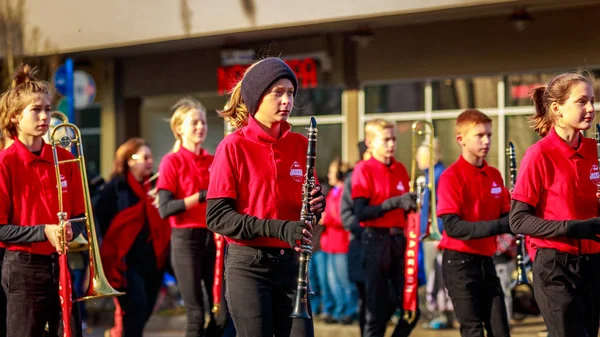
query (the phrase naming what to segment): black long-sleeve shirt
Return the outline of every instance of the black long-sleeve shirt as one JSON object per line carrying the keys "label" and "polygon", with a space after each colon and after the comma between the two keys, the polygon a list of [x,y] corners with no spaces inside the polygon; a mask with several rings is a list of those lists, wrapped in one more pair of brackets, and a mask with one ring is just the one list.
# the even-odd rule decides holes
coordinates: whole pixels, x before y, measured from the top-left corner
{"label": "black long-sleeve shirt", "polygon": [[471,222],[460,219],[457,214],[445,214],[440,217],[443,219],[445,233],[450,237],[462,240],[467,240],[484,238],[506,233],[509,225],[509,213],[501,214],[501,218],[492,220],[484,221]]}
{"label": "black long-sleeve shirt", "polygon": [[510,215],[510,227],[512,232],[516,234],[521,234],[535,236],[553,238],[551,237],[566,236],[568,220],[546,220],[535,216],[535,207],[523,202],[512,199]]}
{"label": "black long-sleeve shirt", "polygon": [[344,188],[341,200],[340,213],[343,227],[354,235],[358,237],[363,233],[364,228],[360,226],[360,222],[355,214],[354,201],[351,195],[352,185],[351,172],[346,175],[344,182]]}
{"label": "black long-sleeve shirt", "polygon": [[353,199],[354,205],[354,213],[358,221],[362,222],[383,217],[386,212],[381,205],[369,205],[369,200],[366,198],[357,198]]}
{"label": "black long-sleeve shirt", "polygon": [[[10,243],[23,243],[42,242],[47,240],[44,232],[45,228],[45,225],[27,226],[22,226],[10,224],[0,225],[0,241]],[[85,228],[85,222],[72,222],[71,226],[73,233],[73,238],[75,238],[81,234]],[[79,218],[84,216],[84,213],[79,215],[72,218]]]}
{"label": "black long-sleeve shirt", "polygon": [[[271,226],[281,226],[291,221],[274,219],[260,219],[254,216],[238,213],[235,208],[235,199],[227,198],[220,198],[218,199],[209,199],[207,203],[207,225],[208,229],[214,232],[231,238],[237,240],[249,240],[258,237],[269,237],[271,232],[270,230]],[[317,224],[320,219],[320,213],[317,216]]]}

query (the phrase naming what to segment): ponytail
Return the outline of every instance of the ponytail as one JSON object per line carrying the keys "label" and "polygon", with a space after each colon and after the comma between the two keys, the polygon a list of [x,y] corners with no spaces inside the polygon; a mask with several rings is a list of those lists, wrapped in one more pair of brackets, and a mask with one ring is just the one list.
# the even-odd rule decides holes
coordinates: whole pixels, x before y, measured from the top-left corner
{"label": "ponytail", "polygon": [[574,73],[565,73],[557,76],[551,79],[547,86],[541,86],[534,89],[530,92],[530,96],[535,106],[535,114],[528,118],[531,126],[541,137],[545,137],[557,122],[557,116],[551,110],[551,105],[555,103],[562,105],[567,101],[571,93],[572,87],[578,83],[585,83],[593,88],[594,79],[592,74],[587,71],[582,74]]}
{"label": "ponytail", "polygon": [[236,129],[242,128],[248,124],[249,111],[246,105],[243,101],[241,93],[241,87],[242,81],[240,80],[234,87],[231,92],[231,96],[229,100],[225,106],[223,110],[218,111],[218,114],[222,117],[227,121],[229,125]]}
{"label": "ponytail", "polygon": [[528,117],[531,126],[540,137],[545,137],[550,131],[555,122],[553,114],[549,112],[550,105],[551,103],[546,86],[541,86],[532,90],[530,94],[531,100],[533,101],[535,108],[535,115]]}

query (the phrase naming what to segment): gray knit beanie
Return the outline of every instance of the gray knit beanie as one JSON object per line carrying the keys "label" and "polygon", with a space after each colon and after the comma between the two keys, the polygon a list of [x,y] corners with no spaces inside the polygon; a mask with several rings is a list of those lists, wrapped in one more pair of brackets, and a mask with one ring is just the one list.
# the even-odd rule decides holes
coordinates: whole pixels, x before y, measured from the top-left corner
{"label": "gray knit beanie", "polygon": [[241,92],[242,98],[251,116],[255,114],[259,103],[263,95],[274,83],[280,79],[285,78],[290,80],[294,87],[294,96],[296,95],[297,89],[297,79],[293,71],[285,62],[278,58],[267,58],[255,64],[253,68],[246,73],[242,81],[241,88]]}

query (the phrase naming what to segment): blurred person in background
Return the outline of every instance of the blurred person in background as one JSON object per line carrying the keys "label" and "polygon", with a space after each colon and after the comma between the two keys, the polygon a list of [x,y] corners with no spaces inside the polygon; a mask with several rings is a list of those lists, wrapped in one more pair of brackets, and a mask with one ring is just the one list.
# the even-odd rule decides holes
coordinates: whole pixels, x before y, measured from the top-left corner
{"label": "blurred person in background", "polygon": [[[346,174],[344,178],[344,187],[341,200],[340,209],[340,214],[343,227],[350,233],[348,249],[348,274],[349,280],[355,284],[358,294],[358,319],[361,336],[363,336],[365,321],[365,280],[363,260],[363,249],[361,243],[362,236],[364,229],[360,224],[354,212],[354,203],[352,197],[352,168]],[[358,145],[359,159],[362,160],[366,153],[367,149],[365,142],[361,141]]]}
{"label": "blurred person in background", "polygon": [[333,320],[346,324],[350,324],[356,319],[357,313],[357,303],[358,295],[354,284],[350,281],[348,273],[348,256],[349,234],[343,227],[340,212],[341,200],[344,189],[344,176],[349,170],[349,165],[339,159],[331,162],[328,172],[328,181],[331,188],[327,194],[326,201],[329,207],[325,210],[322,220],[325,229],[320,239],[322,251],[326,254],[327,268],[327,279],[334,302],[333,313],[332,311]]}
{"label": "blurred person in background", "polygon": [[[390,317],[388,298],[389,293],[388,282],[391,282],[395,297],[393,307],[401,310],[403,306],[405,275],[404,259],[407,241],[403,231],[407,221],[405,212],[416,209],[416,194],[409,192],[409,177],[405,167],[394,159],[396,144],[396,124],[383,119],[376,119],[368,122],[365,128],[365,138],[371,158],[357,163],[352,175],[352,196],[354,203],[354,213],[365,229],[362,238],[366,283],[366,319],[364,337],[383,337]],[[418,307],[412,324],[400,317],[394,331],[394,336],[409,336],[418,320],[419,312]]]}
{"label": "blurred person in background", "polygon": [[170,124],[175,140],[172,152],[164,156],[160,163],[158,183],[157,182],[159,213],[164,220],[168,218],[172,229],[171,240],[171,261],[187,314],[186,337],[193,337],[209,335],[205,329],[205,317],[207,313],[210,318],[208,329],[215,329],[215,319],[210,307],[205,309],[204,292],[208,297],[209,306],[213,304],[213,282],[216,253],[216,247],[213,233],[207,229],[206,216],[206,198],[209,182],[209,173],[214,157],[202,148],[208,132],[206,114],[206,110],[200,102],[192,98],[183,98],[173,105]]}
{"label": "blurred person in background", "polygon": [[322,321],[327,324],[336,322],[333,317],[334,305],[335,305],[332,293],[329,285],[328,278],[326,253],[322,251],[321,242],[321,237],[325,230],[325,226],[316,226],[313,231],[313,253],[310,261],[309,274],[309,281],[311,289],[314,294],[310,295],[311,307],[315,318]]}
{"label": "blurred person in background", "polygon": [[[0,337],[6,337],[6,317],[7,311],[6,313],[7,308],[6,303],[6,295],[2,287],[0,287]],[[5,133],[1,131],[0,136],[0,151],[1,151],[8,147],[12,144],[13,140],[11,138],[7,137]],[[2,262],[4,258],[5,248],[0,247],[0,276],[2,269]]]}
{"label": "blurred person in background", "polygon": [[115,326],[105,332],[105,337],[141,337],[145,326],[151,315],[161,286],[168,253],[169,237],[170,230],[166,221],[162,220],[153,204],[153,200],[148,194],[151,186],[146,183],[152,174],[153,160],[151,149],[142,138],[130,138],[117,149],[114,164],[114,168],[109,181],[104,187],[95,201],[94,213],[103,238],[100,251],[105,271],[110,284],[116,289],[126,293],[115,298]]}
{"label": "blurred person in background", "polygon": [[[432,329],[441,329],[452,328],[453,324],[453,309],[451,301],[446,290],[441,272],[441,252],[437,247],[440,242],[421,242],[423,249],[423,254],[419,255],[423,262],[419,267],[423,266],[426,273],[427,292],[427,309],[433,314],[433,318],[424,325]],[[427,187],[429,184],[429,171],[431,167],[431,157],[429,144],[429,140],[425,139],[419,146],[416,153],[416,162],[419,170],[423,172],[425,179],[425,186],[422,198],[420,218],[421,232],[423,234],[427,233],[430,217],[435,215],[430,214],[431,208],[431,190]],[[436,202],[438,198],[437,193],[437,188],[440,177],[445,168],[443,164],[439,142],[437,138],[433,138],[434,176],[436,191]],[[440,233],[443,232],[443,223],[441,218],[437,218]]]}

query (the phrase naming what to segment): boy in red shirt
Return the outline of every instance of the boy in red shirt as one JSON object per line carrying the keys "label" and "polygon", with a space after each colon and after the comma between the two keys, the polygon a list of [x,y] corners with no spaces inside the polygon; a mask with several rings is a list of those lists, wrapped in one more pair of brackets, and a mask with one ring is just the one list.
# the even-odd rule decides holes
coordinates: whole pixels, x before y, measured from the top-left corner
{"label": "boy in red shirt", "polygon": [[[405,167],[394,159],[396,144],[395,124],[384,119],[376,119],[367,123],[365,130],[365,138],[370,158],[357,163],[352,175],[352,196],[354,203],[354,214],[366,232],[362,236],[362,244],[364,248],[365,283],[366,291],[365,301],[366,317],[364,337],[383,337],[393,309],[402,309],[404,290],[404,258],[407,242],[404,232],[406,221],[405,212],[416,208],[416,195],[409,192],[409,178]],[[418,312],[412,324],[400,318],[394,330],[393,336],[408,336],[418,321]],[[390,307],[388,292],[389,283],[393,286],[396,301]]]}
{"label": "boy in red shirt", "polygon": [[[49,127],[53,89],[47,82],[38,81],[33,77],[34,69],[27,65],[16,71],[11,88],[0,97],[0,126],[14,141],[12,145],[0,153],[0,241],[6,250],[3,262],[2,284],[7,295],[7,336],[36,337],[45,335],[46,323],[51,336],[57,335],[61,318],[61,308],[59,296],[59,272],[58,253],[61,249],[58,221],[59,199],[57,184],[61,184],[63,209],[69,219],[84,216],[85,210],[80,174],[76,163],[61,164],[61,178],[57,182],[51,145],[44,142],[43,137]],[[71,324],[73,336],[82,336],[80,315],[77,302],[73,301]],[[69,242],[83,231],[84,223],[66,224],[65,237]],[[73,159],[72,154],[61,148],[57,148],[58,160]]]}
{"label": "boy in red shirt", "polygon": [[545,86],[537,88],[531,93],[537,111],[530,119],[536,132],[543,138],[528,149],[521,163],[519,175],[512,197],[510,224],[515,233],[527,235],[536,252],[533,268],[534,294],[551,337],[580,336],[598,336],[600,309],[600,242],[600,219],[598,215],[598,190],[600,186],[600,178],[596,143],[593,139],[585,138],[581,132],[591,127],[595,116],[594,101],[594,89],[591,79],[579,74],[567,73],[555,77]]}
{"label": "boy in red shirt", "polygon": [[443,218],[444,228],[443,236],[438,248],[443,249],[442,270],[444,281],[453,304],[462,337],[482,337],[486,329],[488,335],[498,337],[510,336],[509,327],[503,293],[492,258],[497,248],[496,235],[509,233],[508,213],[510,209],[509,191],[505,188],[500,171],[489,166],[484,159],[490,150],[492,133],[491,119],[483,113],[474,109],[464,111],[458,116],[455,129],[457,142],[461,146],[462,154],[459,159],[443,172],[439,180],[437,216]]}

